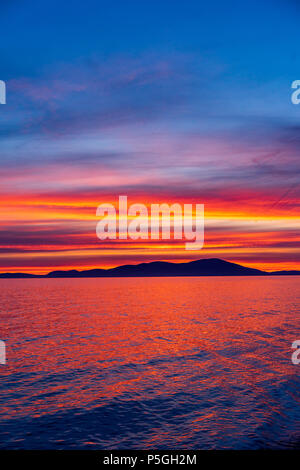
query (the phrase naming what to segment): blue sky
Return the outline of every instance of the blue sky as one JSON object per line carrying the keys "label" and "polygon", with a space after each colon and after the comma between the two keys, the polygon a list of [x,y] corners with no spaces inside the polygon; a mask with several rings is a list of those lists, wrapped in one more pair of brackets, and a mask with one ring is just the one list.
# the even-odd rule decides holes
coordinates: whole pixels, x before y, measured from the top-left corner
{"label": "blue sky", "polygon": [[39,74],[42,67],[96,54],[104,59],[117,54],[137,56],[151,52],[162,54],[183,53],[208,56],[218,62],[230,65],[230,72],[243,79],[242,69],[248,73],[248,79],[259,80],[274,79],[274,74],[285,77],[294,72],[294,67],[297,63],[297,49],[298,27],[296,2],[273,0],[240,2],[231,0],[226,2],[172,1],[118,1],[106,2],[94,0],[65,2],[58,1],[14,0],[6,2],[2,15],[2,55],[2,68],[5,74],[15,76],[17,71],[22,75],[26,72],[31,75]]}
{"label": "blue sky", "polygon": [[[164,61],[177,70],[177,81],[166,84],[172,99],[190,98],[185,108],[185,117],[174,109],[174,125],[184,120],[214,116],[216,120],[211,126],[219,126],[218,118],[254,118],[280,119],[285,118],[289,121],[298,118],[297,110],[290,105],[290,85],[299,70],[297,2],[275,1],[233,1],[223,2],[119,1],[105,2],[101,1],[71,2],[18,0],[7,2],[3,10],[1,60],[0,70],[4,80],[26,79],[33,82],[51,83],[56,77],[70,79],[70,73],[75,83],[86,78],[85,72],[93,75],[100,85],[111,75],[121,73],[128,61],[128,70],[141,66],[156,69],[159,62]],[[127,101],[123,94],[119,104],[125,106],[136,98],[147,106],[152,91],[150,85],[146,93],[132,88],[127,90]],[[8,92],[12,106],[15,98],[13,86]],[[90,101],[87,105],[92,106],[94,98],[90,89]],[[159,99],[158,87],[165,84],[157,84],[155,96]],[[103,66],[101,71],[95,64]],[[161,95],[166,96],[164,88]],[[103,71],[110,66],[110,71]],[[119,99],[116,93],[114,100]]]}

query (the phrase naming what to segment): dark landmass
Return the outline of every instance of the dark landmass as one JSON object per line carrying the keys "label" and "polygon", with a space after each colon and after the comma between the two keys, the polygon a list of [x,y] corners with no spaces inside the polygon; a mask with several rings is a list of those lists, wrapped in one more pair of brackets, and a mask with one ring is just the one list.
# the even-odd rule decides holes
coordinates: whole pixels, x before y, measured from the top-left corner
{"label": "dark landmass", "polygon": [[300,275],[300,271],[296,270],[289,270],[285,271],[277,271],[268,273],[268,274],[273,275]]}
{"label": "dark landmass", "polygon": [[32,274],[24,273],[0,273],[0,278],[33,278],[44,277],[46,276],[41,276]]}
{"label": "dark landmass", "polygon": [[52,271],[45,275],[38,275],[22,273],[4,273],[0,274],[0,278],[78,278],[101,277],[156,277],[179,276],[249,276],[286,275],[300,275],[300,271],[280,271],[268,273],[261,270],[245,267],[238,264],[229,262],[215,258],[210,259],[203,259],[195,261],[182,263],[158,262],[143,263],[136,265],[126,265],[108,269],[96,269],[80,271],[76,270],[62,271]]}

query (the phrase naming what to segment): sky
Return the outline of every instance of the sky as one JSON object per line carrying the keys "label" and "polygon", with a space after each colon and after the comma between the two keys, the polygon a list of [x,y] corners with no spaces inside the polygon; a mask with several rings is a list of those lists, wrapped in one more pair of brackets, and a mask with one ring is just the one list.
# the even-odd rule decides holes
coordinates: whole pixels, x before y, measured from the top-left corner
{"label": "sky", "polygon": [[[291,103],[291,83],[300,78],[299,35],[299,4],[295,1],[268,0],[220,1],[112,1],[2,0],[1,7],[0,78],[6,82],[8,104],[0,106],[0,271],[43,273],[56,269],[107,267],[155,260],[180,261],[216,257],[269,271],[280,269],[300,269],[299,171],[300,167],[300,107]],[[129,203],[200,203],[205,205],[205,244],[201,251],[186,251],[184,241],[100,240],[96,237],[96,209],[99,204],[109,202],[117,205],[119,195],[127,195]]]}

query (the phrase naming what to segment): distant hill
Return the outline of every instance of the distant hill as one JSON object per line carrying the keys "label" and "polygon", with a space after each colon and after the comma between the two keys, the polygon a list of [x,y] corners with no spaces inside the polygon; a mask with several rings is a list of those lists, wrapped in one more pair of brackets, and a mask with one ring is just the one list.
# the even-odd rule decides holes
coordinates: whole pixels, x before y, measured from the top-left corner
{"label": "distant hill", "polygon": [[296,270],[288,270],[286,271],[277,271],[269,273],[271,275],[300,275],[300,271]]}
{"label": "distant hill", "polygon": [[42,277],[44,276],[33,275],[35,274],[19,273],[0,273],[0,278],[33,278]]}
{"label": "distant hill", "polygon": [[0,274],[0,278],[78,278],[101,277],[155,277],[178,276],[254,276],[259,275],[263,276],[272,275],[300,275],[300,271],[280,271],[268,273],[261,270],[245,267],[238,264],[229,262],[215,258],[203,259],[195,261],[182,263],[174,263],[157,261],[157,262],[142,263],[137,265],[126,265],[108,269],[96,269],[80,271],[76,270],[62,271],[52,271],[45,275],[37,275],[22,273],[4,273]]}
{"label": "distant hill", "polygon": [[37,275],[22,273],[4,273],[0,274],[0,278],[76,278],[99,277],[146,277],[181,276],[215,276],[268,275],[265,272],[257,269],[249,268],[240,265],[215,258],[210,259],[203,259],[195,261],[182,263],[175,263],[156,261],[158,262],[143,263],[136,265],[126,265],[108,269],[96,269],[81,271],[76,270],[64,271],[53,271],[45,275]]}

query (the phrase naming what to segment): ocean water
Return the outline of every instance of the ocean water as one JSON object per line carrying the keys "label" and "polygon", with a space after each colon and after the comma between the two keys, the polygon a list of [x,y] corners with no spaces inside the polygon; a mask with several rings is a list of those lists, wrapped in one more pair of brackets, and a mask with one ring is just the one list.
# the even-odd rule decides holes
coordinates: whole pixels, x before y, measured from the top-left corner
{"label": "ocean water", "polygon": [[229,449],[300,448],[300,365],[293,365],[291,359],[293,341],[300,338],[299,308],[300,304],[300,279],[296,277],[256,277],[81,279],[24,279],[0,281],[0,338],[7,343],[7,365],[0,365],[0,449]]}

